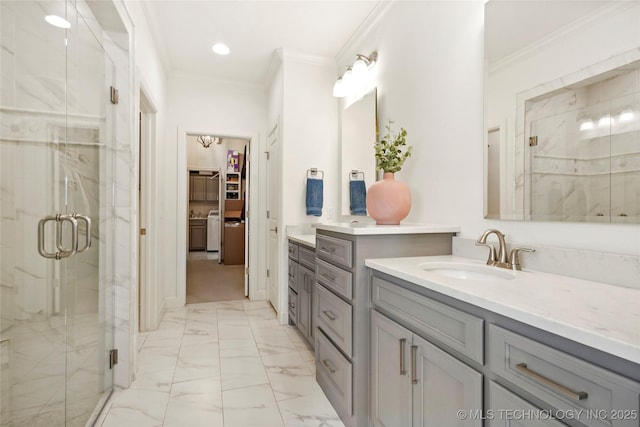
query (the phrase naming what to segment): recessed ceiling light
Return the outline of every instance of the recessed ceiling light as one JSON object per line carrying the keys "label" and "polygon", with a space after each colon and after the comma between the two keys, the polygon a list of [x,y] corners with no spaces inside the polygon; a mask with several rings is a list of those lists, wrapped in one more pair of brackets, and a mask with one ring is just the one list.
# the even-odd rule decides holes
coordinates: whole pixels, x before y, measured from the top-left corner
{"label": "recessed ceiling light", "polygon": [[59,28],[67,29],[71,27],[71,24],[65,19],[59,16],[55,15],[47,15],[49,16],[45,16],[45,20],[50,24]]}
{"label": "recessed ceiling light", "polygon": [[220,55],[226,55],[230,53],[230,51],[229,47],[222,43],[216,43],[212,48],[213,52],[214,52]]}

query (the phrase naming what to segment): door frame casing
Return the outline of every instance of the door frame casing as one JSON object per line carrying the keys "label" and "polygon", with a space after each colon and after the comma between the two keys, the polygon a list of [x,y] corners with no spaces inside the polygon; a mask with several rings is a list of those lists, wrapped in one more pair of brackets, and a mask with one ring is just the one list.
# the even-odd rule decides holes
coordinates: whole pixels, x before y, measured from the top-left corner
{"label": "door frame casing", "polygon": [[[146,85],[138,74],[137,95],[137,112],[142,114],[142,120],[137,121],[137,126],[144,127],[136,133],[142,137],[141,150],[138,154],[140,161],[136,166],[143,191],[139,199],[138,219],[137,224],[137,252],[139,257],[144,255],[144,259],[140,259],[137,267],[144,271],[138,271],[137,277],[138,293],[140,300],[138,304],[138,331],[148,331],[157,329],[165,310],[164,292],[158,285],[157,274],[158,268],[158,216],[154,213],[158,211],[157,146],[158,127],[157,118],[157,105],[150,96]],[[140,249],[140,230],[143,226],[147,231],[144,252]],[[145,167],[140,170],[140,163],[144,163]]]}
{"label": "door frame casing", "polygon": [[250,152],[252,169],[248,185],[252,187],[249,203],[251,210],[248,214],[248,225],[250,230],[245,231],[249,236],[249,300],[266,300],[266,294],[264,274],[260,275],[260,267],[266,264],[264,251],[260,251],[262,235],[259,231],[265,228],[265,223],[260,220],[266,210],[263,198],[258,197],[266,191],[266,183],[264,177],[264,166],[260,156],[255,155],[264,151],[264,141],[260,134],[251,132],[225,129],[220,129],[213,131],[209,129],[187,129],[179,125],[176,136],[178,144],[176,160],[177,166],[177,189],[176,212],[176,250],[175,254],[176,270],[176,295],[166,297],[166,307],[183,307],[186,303],[186,255],[188,251],[187,215],[188,211],[187,199],[188,187],[187,135],[217,135],[230,138],[247,140],[251,145]]}

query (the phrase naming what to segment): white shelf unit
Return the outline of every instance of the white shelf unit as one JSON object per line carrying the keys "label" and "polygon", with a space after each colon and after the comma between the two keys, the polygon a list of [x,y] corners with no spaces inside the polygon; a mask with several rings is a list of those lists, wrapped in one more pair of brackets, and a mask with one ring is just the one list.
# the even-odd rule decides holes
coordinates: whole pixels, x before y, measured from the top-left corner
{"label": "white shelf unit", "polygon": [[241,178],[239,172],[227,172],[225,182],[225,199],[232,200],[237,200],[241,199]]}

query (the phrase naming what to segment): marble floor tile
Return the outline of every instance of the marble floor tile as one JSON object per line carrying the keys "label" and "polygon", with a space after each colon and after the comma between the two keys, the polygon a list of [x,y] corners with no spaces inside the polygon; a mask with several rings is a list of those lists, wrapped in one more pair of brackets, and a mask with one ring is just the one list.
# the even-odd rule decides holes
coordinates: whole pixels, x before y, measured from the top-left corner
{"label": "marble floor tile", "polygon": [[186,345],[181,346],[180,352],[173,380],[173,383],[191,380],[212,377],[219,378],[220,374],[220,368],[219,347],[218,343],[214,343]]}
{"label": "marble floor tile", "polygon": [[260,357],[260,354],[254,339],[246,339],[244,340],[224,340],[219,342],[220,350],[220,357],[223,358],[246,357]]}
{"label": "marble floor tile", "polygon": [[275,312],[267,302],[246,300],[196,304],[166,312],[158,330],[145,333],[139,337],[138,367],[135,380],[129,389],[116,391],[106,405],[96,426],[109,427],[250,427],[293,426],[344,427],[315,380],[315,364],[313,352],[294,327],[279,325]]}
{"label": "marble floor tile", "polygon": [[132,389],[117,391],[112,398],[112,402],[108,413],[102,425],[104,427],[119,427],[128,426],[151,427],[162,426],[166,409],[169,399],[169,392]]}
{"label": "marble floor tile", "polygon": [[221,383],[219,379],[207,378],[206,379],[187,381],[173,385],[171,391],[164,422],[164,427],[182,427],[186,426],[193,427],[203,427],[224,426]]}
{"label": "marble floor tile", "polygon": [[221,358],[221,366],[222,390],[228,390],[263,384],[268,384],[269,381],[261,357],[236,357],[234,358]]}
{"label": "marble floor tile", "polygon": [[278,402],[278,406],[285,425],[286,427],[293,426],[300,427],[304,426],[331,427],[329,426],[340,427],[344,427],[344,425],[330,403],[325,399],[319,398],[324,396],[318,386],[318,391],[314,394],[283,400]]}
{"label": "marble floor tile", "polygon": [[241,427],[254,426],[269,427],[284,426],[273,392],[269,384],[261,385],[231,390],[223,391],[223,409],[224,413],[225,427]]}
{"label": "marble floor tile", "polygon": [[[273,309],[271,305],[268,301],[256,301],[246,300],[244,301],[243,302],[243,306],[246,311],[256,309],[262,309],[266,308],[271,310],[273,313]],[[275,316],[275,311],[274,314]]]}

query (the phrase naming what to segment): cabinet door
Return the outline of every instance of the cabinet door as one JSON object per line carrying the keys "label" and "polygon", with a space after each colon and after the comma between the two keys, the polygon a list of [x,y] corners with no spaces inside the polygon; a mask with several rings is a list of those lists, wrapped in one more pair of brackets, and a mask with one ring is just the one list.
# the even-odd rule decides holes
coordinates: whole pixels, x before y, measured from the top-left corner
{"label": "cabinet door", "polygon": [[297,326],[303,336],[308,337],[310,332],[311,310],[311,286],[313,286],[313,281],[314,273],[307,268],[301,265],[298,265],[298,311]]}
{"label": "cabinet door", "polygon": [[190,183],[191,186],[190,191],[190,200],[199,201],[204,201],[206,192],[206,183],[207,177],[203,176],[190,176]]}
{"label": "cabinet door", "polygon": [[206,247],[206,226],[190,226],[190,250],[204,250]]}
{"label": "cabinet door", "polygon": [[377,312],[371,311],[371,403],[370,416],[372,425],[378,427],[394,427],[411,425],[411,419],[412,387],[410,377],[409,354],[412,338],[411,332]]}
{"label": "cabinet door", "polygon": [[464,427],[482,427],[482,420],[469,417],[464,420],[460,419],[458,411],[478,413],[482,410],[482,375],[457,359],[423,339],[414,335],[411,350],[411,376],[415,382],[413,386],[413,426]]}
{"label": "cabinet door", "polygon": [[217,178],[212,179],[208,177],[205,181],[205,195],[206,201],[213,202],[218,201],[219,186],[219,182]]}

